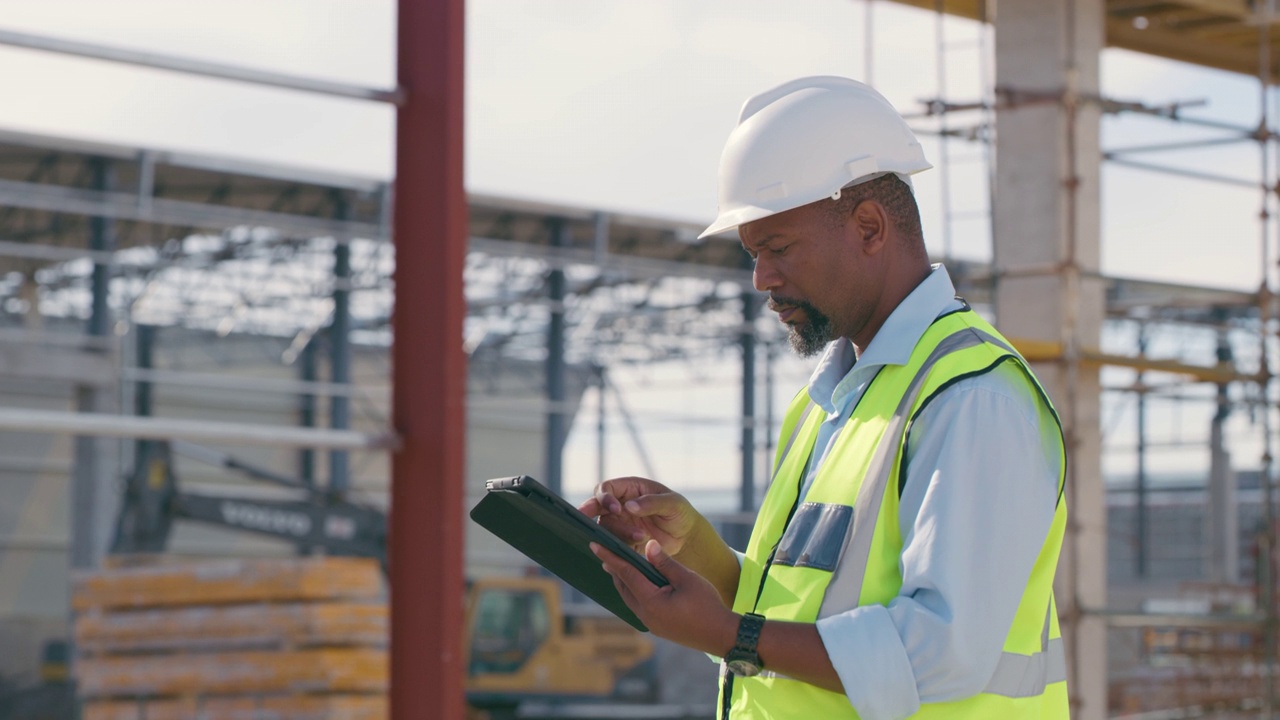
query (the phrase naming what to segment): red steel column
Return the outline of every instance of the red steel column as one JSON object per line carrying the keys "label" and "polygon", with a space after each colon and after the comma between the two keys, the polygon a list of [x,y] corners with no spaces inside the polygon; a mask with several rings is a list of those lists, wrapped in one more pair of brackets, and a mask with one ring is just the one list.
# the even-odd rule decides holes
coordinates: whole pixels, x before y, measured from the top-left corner
{"label": "red steel column", "polygon": [[391,720],[463,720],[463,506],[466,361],[462,348],[464,312],[463,272],[467,241],[467,203],[463,185],[464,0],[398,0],[398,82],[406,97],[398,112],[394,223],[396,255],[392,361],[393,423],[403,443],[392,459],[392,502],[390,526]]}

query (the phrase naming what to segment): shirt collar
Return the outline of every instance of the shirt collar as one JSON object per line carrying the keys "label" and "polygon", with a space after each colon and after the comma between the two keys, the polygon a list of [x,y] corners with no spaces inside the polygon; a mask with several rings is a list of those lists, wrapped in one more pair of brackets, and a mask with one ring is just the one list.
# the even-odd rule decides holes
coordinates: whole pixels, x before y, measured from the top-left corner
{"label": "shirt collar", "polygon": [[891,364],[904,365],[909,361],[914,348],[933,321],[955,300],[955,289],[947,271],[941,264],[936,264],[925,278],[891,313],[855,364],[855,353],[851,342],[846,338],[838,338],[827,346],[809,381],[809,394],[812,400],[829,413],[835,411],[835,394],[849,392],[849,388],[841,388],[842,382],[856,366],[860,374],[869,369]]}

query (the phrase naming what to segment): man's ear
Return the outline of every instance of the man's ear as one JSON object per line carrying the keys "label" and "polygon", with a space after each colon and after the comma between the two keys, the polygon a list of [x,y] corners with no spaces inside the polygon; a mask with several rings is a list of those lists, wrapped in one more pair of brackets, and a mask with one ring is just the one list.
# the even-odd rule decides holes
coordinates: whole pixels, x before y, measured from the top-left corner
{"label": "man's ear", "polygon": [[853,234],[852,238],[862,252],[872,255],[876,254],[886,245],[889,226],[889,219],[884,207],[880,203],[873,200],[863,200],[854,210],[849,221],[846,226],[846,231]]}

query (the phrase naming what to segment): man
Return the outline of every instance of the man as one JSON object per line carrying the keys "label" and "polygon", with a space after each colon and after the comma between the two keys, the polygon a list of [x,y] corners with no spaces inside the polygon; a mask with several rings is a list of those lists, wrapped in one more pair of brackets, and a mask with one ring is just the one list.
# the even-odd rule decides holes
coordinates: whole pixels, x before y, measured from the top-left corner
{"label": "man", "polygon": [[721,160],[719,215],[703,236],[737,228],[743,246],[755,261],[754,283],[788,329],[792,346],[802,356],[822,355],[808,385],[793,401],[782,426],[774,474],[744,555],[735,554],[685,498],[651,479],[619,478],[603,483],[581,509],[643,552],[671,582],[660,589],[608,551],[595,549],[628,605],[658,635],[721,658],[721,718],[1067,718],[1066,672],[1051,586],[1067,516],[1062,497],[1066,455],[1057,415],[1024,359],[956,294],[944,267],[929,264],[909,176],[930,167],[906,122],[880,94],[864,84],[843,78],[815,77],[793,81],[747,100]]}

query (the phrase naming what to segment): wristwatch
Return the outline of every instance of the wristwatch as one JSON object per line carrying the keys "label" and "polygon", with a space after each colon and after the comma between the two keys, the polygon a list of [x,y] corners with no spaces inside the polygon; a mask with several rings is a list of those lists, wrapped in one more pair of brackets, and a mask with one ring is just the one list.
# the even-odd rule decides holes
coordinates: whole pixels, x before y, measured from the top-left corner
{"label": "wristwatch", "polygon": [[735,645],[725,656],[725,661],[729,671],[738,676],[750,677],[759,674],[763,668],[763,664],[757,652],[757,647],[761,630],[766,618],[762,615],[749,612],[744,614],[739,625]]}

